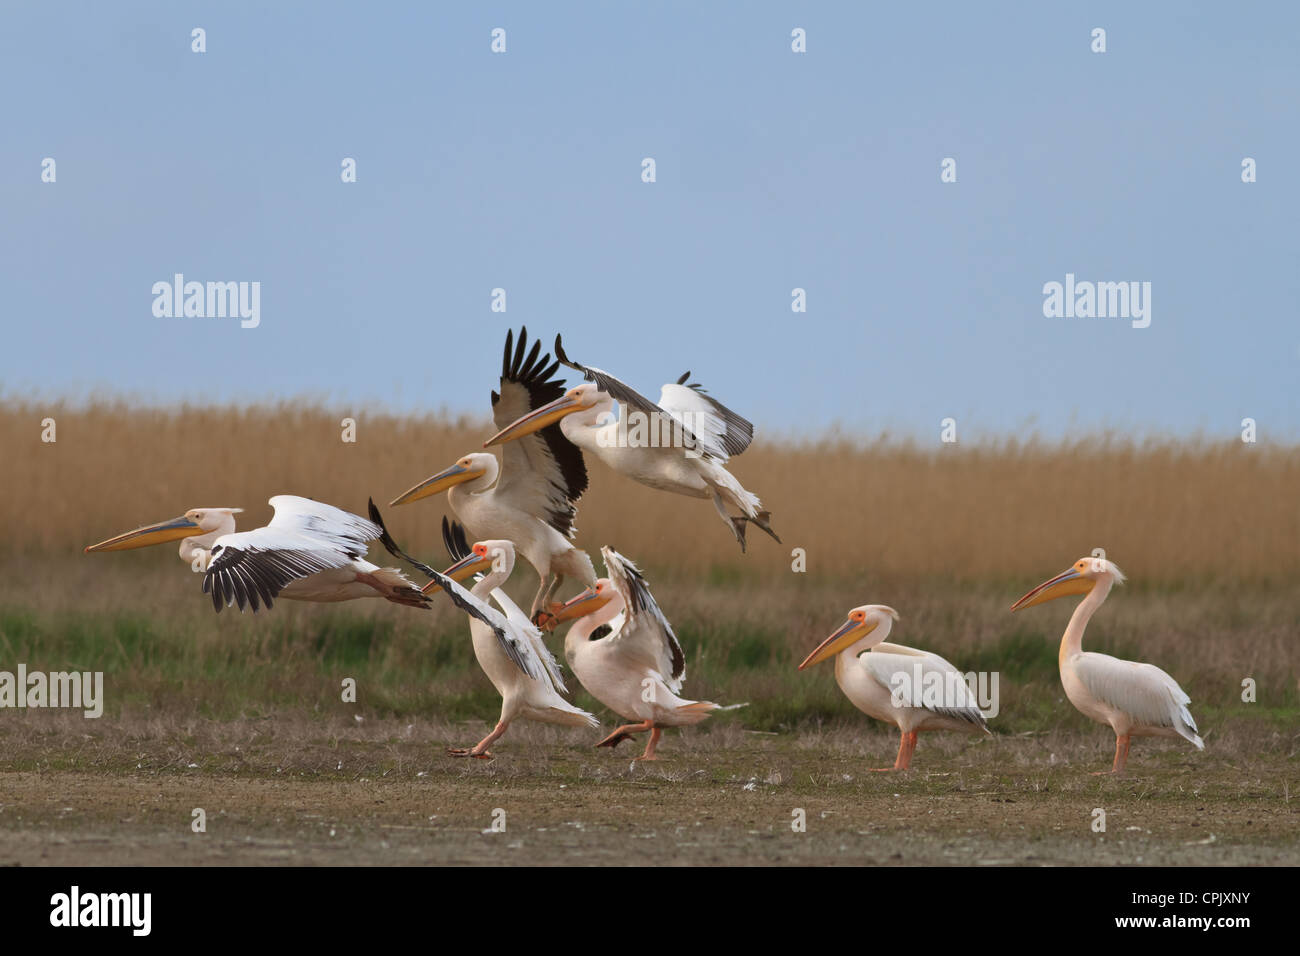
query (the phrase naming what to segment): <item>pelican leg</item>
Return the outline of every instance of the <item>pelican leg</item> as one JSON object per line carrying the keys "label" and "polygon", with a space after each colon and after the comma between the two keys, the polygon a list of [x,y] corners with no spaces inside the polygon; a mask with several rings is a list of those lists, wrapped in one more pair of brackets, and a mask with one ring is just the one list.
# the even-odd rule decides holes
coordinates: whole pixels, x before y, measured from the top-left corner
{"label": "pelican leg", "polygon": [[356,580],[372,588],[381,596],[391,602],[401,605],[425,609],[429,607],[428,598],[416,589],[408,587],[399,587],[385,582],[373,574],[359,571],[356,575]]}
{"label": "pelican leg", "polygon": [[750,519],[752,523],[757,526],[771,537],[778,543],[782,543],[779,537],[770,526],[770,512],[764,511],[760,511],[754,519]]}
{"label": "pelican leg", "polygon": [[625,739],[629,739],[635,733],[653,729],[653,723],[649,719],[640,723],[624,725],[618,728],[594,746],[603,747],[607,746],[613,748]]}
{"label": "pelican leg", "polygon": [[[532,603],[529,614],[532,621],[536,624],[538,620],[538,613],[543,607],[545,598],[548,593],[548,587],[551,584],[546,575],[539,575],[539,586]],[[554,575],[550,577],[553,579]]]}
{"label": "pelican leg", "polygon": [[870,768],[875,772],[883,772],[903,770],[909,769],[911,758],[917,744],[917,732],[913,731],[909,733],[900,730],[900,743],[895,763],[892,767],[884,768]]}
{"label": "pelican leg", "polygon": [[532,614],[532,620],[535,626],[546,630],[545,626],[554,616],[553,610],[554,606],[552,599],[564,581],[564,574],[554,573],[551,577],[549,586],[545,587],[538,603]]}
{"label": "pelican leg", "polygon": [[1093,772],[1093,775],[1118,775],[1124,773],[1131,743],[1130,735],[1117,735],[1115,756],[1111,771],[1103,771]]}
{"label": "pelican leg", "polygon": [[644,753],[639,757],[634,759],[638,761],[658,760],[655,754],[656,746],[662,735],[662,728],[655,726],[651,729],[651,734]]}
{"label": "pelican leg", "polygon": [[743,554],[746,549],[745,535],[747,518],[730,516],[726,510],[725,504],[719,492],[715,489],[713,493],[713,500],[717,511],[733,534],[740,545]]}
{"label": "pelican leg", "polygon": [[447,752],[449,756],[460,757],[470,757],[482,759],[492,759],[492,755],[488,749],[491,744],[503,735],[508,727],[508,723],[503,721],[498,723],[490,734],[472,748],[468,749],[462,748],[449,748]]}

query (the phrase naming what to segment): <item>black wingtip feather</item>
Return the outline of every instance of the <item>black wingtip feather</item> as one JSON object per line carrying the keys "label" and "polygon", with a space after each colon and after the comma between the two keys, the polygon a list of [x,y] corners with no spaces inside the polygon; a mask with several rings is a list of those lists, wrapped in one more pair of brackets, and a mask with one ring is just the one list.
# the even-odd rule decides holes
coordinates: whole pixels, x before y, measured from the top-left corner
{"label": "black wingtip feather", "polygon": [[445,515],[442,520],[442,533],[444,545],[451,560],[455,562],[463,559],[471,552],[464,527],[457,522],[450,521]]}

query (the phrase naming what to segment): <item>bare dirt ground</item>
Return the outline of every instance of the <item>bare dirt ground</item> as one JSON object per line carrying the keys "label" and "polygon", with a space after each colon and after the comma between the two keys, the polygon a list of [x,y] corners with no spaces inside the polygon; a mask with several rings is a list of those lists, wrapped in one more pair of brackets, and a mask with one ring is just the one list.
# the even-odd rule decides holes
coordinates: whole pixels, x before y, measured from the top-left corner
{"label": "bare dirt ground", "polygon": [[[513,727],[490,761],[455,760],[442,754],[446,744],[472,742],[484,727],[391,720],[352,726],[263,719],[147,725],[86,736],[83,723],[50,718],[0,734],[0,865],[317,864],[801,865],[854,864],[1065,865],[1299,865],[1300,790],[1294,744],[1276,732],[1240,733],[1201,754],[1169,742],[1136,741],[1129,775],[1118,778],[1089,776],[1110,764],[1110,744],[1103,731],[985,739],[923,737],[911,771],[903,774],[868,772],[893,760],[895,738],[869,725],[768,735],[721,723],[709,731],[668,732],[657,764],[631,764],[639,749],[593,750],[582,733],[525,725]],[[195,807],[206,813],[206,833],[191,830]],[[1105,832],[1094,832],[1095,810],[1105,810]],[[799,809],[807,820],[804,833],[791,828]]]}

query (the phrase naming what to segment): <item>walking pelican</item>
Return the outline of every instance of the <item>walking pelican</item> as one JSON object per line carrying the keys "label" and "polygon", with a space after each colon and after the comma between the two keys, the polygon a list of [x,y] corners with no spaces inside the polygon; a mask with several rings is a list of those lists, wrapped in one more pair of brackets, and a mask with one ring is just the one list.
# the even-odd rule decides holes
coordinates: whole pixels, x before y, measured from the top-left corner
{"label": "walking pelican", "polygon": [[1127,661],[1105,654],[1081,651],[1083,633],[1094,612],[1103,604],[1114,585],[1126,579],[1116,564],[1102,557],[1087,557],[1025,594],[1011,608],[1015,611],[1069,595],[1086,595],[1074,610],[1062,638],[1058,659],[1061,679],[1067,698],[1085,716],[1111,727],[1116,735],[1116,747],[1112,770],[1096,772],[1120,774],[1125,769],[1132,736],[1182,736],[1200,750],[1205,748],[1189,709],[1190,698],[1169,674],[1152,664]]}
{"label": "walking pelican", "polygon": [[934,653],[884,642],[899,614],[885,605],[864,605],[850,610],[847,621],[826,639],[798,666],[800,671],[836,654],[835,677],[842,691],[857,708],[872,717],[896,725],[900,731],[899,749],[894,766],[877,770],[908,770],[919,732],[943,730],[991,733],[962,674],[951,663]]}
{"label": "walking pelican", "polygon": [[[540,632],[501,588],[514,568],[515,552],[511,542],[503,540],[480,541],[467,549],[462,531],[444,519],[443,536],[454,561],[442,574],[404,553],[384,529],[380,536],[390,552],[412,563],[431,578],[424,592],[443,590],[456,605],[469,614],[472,645],[477,662],[503,699],[499,720],[491,732],[472,748],[448,748],[450,756],[492,759],[490,748],[518,718],[568,726],[597,727],[600,722],[591,714],[569,703],[561,695],[566,689],[557,664],[543,640]],[[475,574],[479,575],[471,591],[466,591],[457,581]],[[369,513],[382,530],[383,523],[372,501]],[[489,595],[498,604],[499,611],[488,602]]]}
{"label": "walking pelican", "polygon": [[651,731],[645,750],[636,760],[653,760],[664,727],[695,725],[723,706],[709,701],[693,701],[678,696],[685,676],[685,659],[680,644],[635,564],[606,546],[601,551],[608,575],[554,611],[548,627],[577,618],[565,637],[565,656],[573,672],[585,689],[613,711],[634,722],[621,726],[595,745],[614,747],[637,732]]}
{"label": "walking pelican", "polygon": [[[485,443],[485,447],[513,442],[558,424],[563,438],[581,450],[593,454],[616,471],[650,487],[692,497],[712,499],[716,509],[744,552],[746,524],[751,522],[779,542],[759,498],[747,490],[725,468],[729,458],[744,453],[752,439],[754,425],[707,394],[699,383],[689,383],[689,370],[674,383],[664,384],[657,404],[606,372],[570,361],[557,334],[555,350],[559,362],[583,374],[587,381],[518,417]],[[620,417],[614,418],[614,401],[620,403]],[[729,514],[729,507],[740,515]]]}
{"label": "walking pelican", "polygon": [[[504,447],[502,465],[491,452],[467,454],[449,467],[415,485],[390,503],[397,507],[446,490],[452,509],[473,538],[508,540],[537,571],[540,581],[529,615],[535,617],[558,590],[566,576],[576,576],[588,585],[597,578],[590,557],[573,544],[577,502],[587,487],[587,472],[580,452],[564,438],[558,427],[536,428],[529,439]],[[493,415],[498,428],[552,402],[563,393],[563,383],[552,378],[558,366],[548,354],[540,355],[540,340],[527,352],[527,329],[521,327],[517,347],[508,331],[505,345],[499,393],[492,391]]]}
{"label": "walking pelican", "polygon": [[202,591],[211,594],[215,610],[237,603],[241,611],[249,604],[255,613],[261,604],[270,610],[276,597],[313,602],[336,602],[377,596],[404,606],[427,608],[428,600],[398,569],[382,568],[365,560],[367,542],[380,536],[380,528],[365,519],[329,505],[299,496],[277,495],[268,501],[276,512],[267,526],[247,532],[237,532],[235,516],[242,508],[196,508],[176,518],[136,529],[84,548],[87,553],[127,550],[180,540],[179,558],[204,572]]}

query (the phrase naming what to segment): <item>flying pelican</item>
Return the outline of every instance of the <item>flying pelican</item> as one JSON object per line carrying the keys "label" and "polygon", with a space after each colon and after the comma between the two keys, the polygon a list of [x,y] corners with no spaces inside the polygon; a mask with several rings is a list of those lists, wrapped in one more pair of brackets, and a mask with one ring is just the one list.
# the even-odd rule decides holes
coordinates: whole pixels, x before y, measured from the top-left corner
{"label": "flying pelican", "polygon": [[[540,584],[529,614],[535,618],[567,576],[576,576],[588,585],[597,578],[590,557],[571,542],[575,534],[576,503],[587,488],[587,474],[581,453],[555,427],[535,429],[530,439],[504,448],[502,466],[493,454],[480,452],[466,455],[446,469],[415,485],[390,503],[396,507],[447,490],[452,509],[475,539],[508,539],[539,574]],[[539,357],[540,340],[528,352],[526,329],[521,327],[517,347],[508,331],[505,345],[499,393],[492,391],[493,415],[498,428],[553,401],[563,393],[563,383],[552,378],[558,366],[547,353]]]}
{"label": "flying pelican", "polygon": [[942,730],[991,733],[961,673],[944,658],[926,651],[884,642],[899,614],[885,605],[864,605],[850,610],[847,621],[826,639],[799,665],[799,671],[837,654],[834,673],[843,692],[857,708],[872,717],[896,725],[900,731],[900,745],[894,766],[877,770],[908,770],[919,732]]}
{"label": "flying pelican", "polygon": [[181,539],[179,557],[197,570],[205,570],[202,591],[211,594],[216,611],[237,602],[241,611],[249,604],[255,613],[263,603],[270,610],[276,597],[315,602],[333,602],[378,596],[403,606],[428,607],[428,600],[399,570],[380,567],[365,560],[366,542],[378,537],[381,530],[368,520],[329,505],[298,496],[278,495],[268,501],[276,512],[267,526],[238,534],[234,516],[241,508],[196,508],[177,518],[136,529],[84,548],[87,553],[128,550]]}
{"label": "flying pelican", "polygon": [[[533,408],[504,427],[485,443],[485,447],[512,442],[559,423],[563,437],[581,450],[594,454],[616,471],[653,488],[696,498],[712,498],[716,509],[744,551],[746,523],[753,523],[779,542],[759,498],[745,489],[724,467],[729,458],[745,451],[752,439],[753,425],[707,394],[699,384],[689,384],[689,370],[674,383],[663,385],[657,405],[607,372],[569,361],[558,334],[554,347],[559,362],[582,373],[588,382],[570,389],[547,403]],[[620,418],[613,416],[614,400],[620,403]],[[728,507],[741,513],[737,516],[730,515]]]}
{"label": "flying pelican", "polygon": [[679,696],[685,672],[685,657],[670,624],[656,602],[637,566],[617,552],[604,546],[602,554],[608,575],[554,611],[547,628],[577,618],[565,638],[565,655],[570,667],[586,690],[625,719],[639,721],[619,727],[595,746],[615,747],[633,734],[649,730],[650,736],[643,754],[635,760],[654,760],[656,748],[664,727],[694,725],[724,707],[712,702],[687,700]]}
{"label": "flying pelican", "polygon": [[[477,661],[503,699],[499,722],[489,734],[472,748],[448,748],[450,756],[492,759],[489,747],[504,734],[513,720],[520,718],[568,726],[599,727],[599,721],[591,714],[572,705],[560,695],[566,689],[555,660],[547,648],[540,632],[501,588],[513,569],[515,554],[512,543],[504,540],[480,541],[466,551],[463,533],[453,537],[444,517],[444,540],[456,561],[441,574],[401,551],[386,530],[381,532],[384,545],[394,554],[412,563],[431,578],[424,592],[443,590],[456,605],[469,614],[472,643]],[[457,581],[474,574],[480,574],[471,591],[466,591]],[[371,502],[371,515],[382,528],[382,520]],[[489,596],[499,605],[500,611],[490,606]]]}
{"label": "flying pelican", "polygon": [[1064,596],[1086,594],[1073,613],[1063,636],[1058,657],[1061,680],[1069,701],[1088,718],[1111,726],[1117,738],[1112,770],[1097,772],[1119,774],[1125,770],[1132,736],[1182,736],[1202,751],[1205,747],[1189,708],[1190,698],[1170,675],[1152,664],[1134,662],[1080,649],[1084,631],[1093,613],[1104,603],[1113,585],[1126,579],[1116,564],[1102,557],[1087,557],[1025,594],[1012,607],[1012,611],[1030,607]]}

